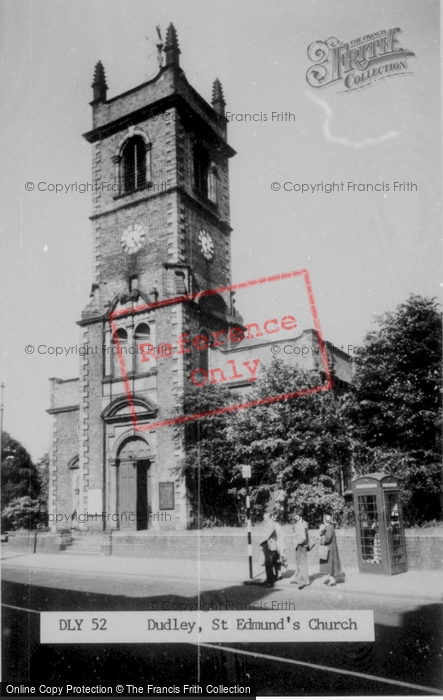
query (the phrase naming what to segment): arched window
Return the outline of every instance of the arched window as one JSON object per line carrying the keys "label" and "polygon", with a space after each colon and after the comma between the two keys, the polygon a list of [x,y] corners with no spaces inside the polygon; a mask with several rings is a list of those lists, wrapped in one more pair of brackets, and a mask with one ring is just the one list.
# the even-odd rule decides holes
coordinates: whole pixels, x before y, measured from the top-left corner
{"label": "arched window", "polygon": [[121,174],[121,182],[124,193],[141,187],[145,185],[147,181],[147,158],[150,152],[141,136],[134,136],[128,140],[122,151]]}
{"label": "arched window", "polygon": [[145,372],[152,368],[153,357],[149,362],[142,362],[142,352],[139,346],[144,343],[149,343],[151,338],[149,325],[145,323],[141,323],[136,327],[134,336],[135,346],[135,371],[137,374]]}
{"label": "arched window", "polygon": [[120,347],[123,359],[126,363],[127,350],[128,342],[128,335],[125,329],[120,328],[116,332],[113,337],[112,342],[112,373],[115,378],[122,378],[122,372],[120,367],[119,360],[118,347]]}
{"label": "arched window", "polygon": [[218,174],[217,169],[214,163],[212,163],[209,169],[208,178],[208,199],[215,204],[217,204],[217,186]]}

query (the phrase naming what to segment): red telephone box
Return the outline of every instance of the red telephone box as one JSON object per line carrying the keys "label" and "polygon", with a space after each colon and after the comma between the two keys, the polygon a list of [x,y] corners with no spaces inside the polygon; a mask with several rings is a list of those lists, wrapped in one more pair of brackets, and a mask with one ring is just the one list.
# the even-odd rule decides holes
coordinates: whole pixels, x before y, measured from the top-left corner
{"label": "red telephone box", "polygon": [[406,548],[401,506],[399,494],[399,483],[398,479],[381,472],[377,472],[353,479],[352,486],[356,523],[357,545],[359,570],[364,573],[395,574],[407,571]]}

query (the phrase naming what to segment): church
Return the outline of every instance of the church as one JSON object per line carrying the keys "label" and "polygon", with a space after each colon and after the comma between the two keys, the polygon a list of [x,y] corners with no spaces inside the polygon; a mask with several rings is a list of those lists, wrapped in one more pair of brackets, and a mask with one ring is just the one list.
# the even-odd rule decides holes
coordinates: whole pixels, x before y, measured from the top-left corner
{"label": "church", "polygon": [[[158,425],[176,415],[177,398],[188,380],[197,385],[222,380],[246,393],[258,374],[252,358],[268,357],[273,335],[252,333],[234,306],[231,275],[231,236],[229,196],[229,161],[236,153],[228,143],[223,88],[216,78],[210,105],[188,82],[180,66],[180,51],[176,30],[171,23],[162,46],[159,71],[153,79],[110,99],[103,64],[97,63],[93,80],[92,129],[83,135],[92,147],[93,194],[92,199],[92,285],[90,299],[80,318],[80,377],[72,379],[51,378],[50,404],[53,426],[50,456],[50,520],[54,527],[94,531],[135,531],[184,530],[191,526],[192,516],[185,483],[173,472],[185,449],[176,439],[173,425]],[[328,360],[335,391],[347,386],[352,380],[352,361],[347,354],[326,341]],[[294,346],[317,348],[303,366],[321,374],[318,333],[313,328],[293,335]],[[296,354],[281,357],[287,362],[299,362]],[[290,330],[292,316],[278,321]],[[229,377],[222,364],[227,369],[237,368]]]}

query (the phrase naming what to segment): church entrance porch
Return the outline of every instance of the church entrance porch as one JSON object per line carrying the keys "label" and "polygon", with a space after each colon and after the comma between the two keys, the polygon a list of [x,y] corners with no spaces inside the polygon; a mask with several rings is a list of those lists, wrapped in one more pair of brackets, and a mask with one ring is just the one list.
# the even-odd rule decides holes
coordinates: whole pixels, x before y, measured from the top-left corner
{"label": "church entrance porch", "polygon": [[149,514],[151,510],[151,500],[152,496],[150,467],[152,462],[147,456],[150,448],[142,438],[129,438],[121,447],[118,454],[118,504],[119,526],[120,530],[131,531],[147,530],[149,525]]}

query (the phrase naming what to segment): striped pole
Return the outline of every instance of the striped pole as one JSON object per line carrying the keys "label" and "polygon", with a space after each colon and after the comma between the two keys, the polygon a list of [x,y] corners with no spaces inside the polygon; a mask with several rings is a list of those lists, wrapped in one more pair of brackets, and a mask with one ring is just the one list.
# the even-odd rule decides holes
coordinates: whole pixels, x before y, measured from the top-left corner
{"label": "striped pole", "polygon": [[246,478],[246,510],[248,537],[248,547],[249,569],[249,575],[251,580],[253,578],[252,551],[252,545],[251,522],[250,495],[249,490],[249,478]]}

